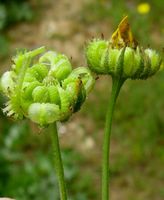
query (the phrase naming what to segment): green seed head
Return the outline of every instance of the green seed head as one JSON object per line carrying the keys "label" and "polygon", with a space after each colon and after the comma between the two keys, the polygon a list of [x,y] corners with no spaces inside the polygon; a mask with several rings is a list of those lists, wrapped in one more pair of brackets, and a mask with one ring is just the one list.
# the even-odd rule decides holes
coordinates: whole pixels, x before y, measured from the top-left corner
{"label": "green seed head", "polygon": [[24,116],[39,124],[43,126],[56,121],[64,121],[68,119],[74,112],[78,111],[85,100],[94,83],[94,78],[93,78],[89,69],[84,67],[80,67],[73,70],[70,62],[66,56],[52,51],[49,51],[40,56],[40,58],[36,57],[45,51],[45,48],[40,48],[33,51],[20,53],[14,58],[14,64],[11,69],[11,70],[4,73],[1,79],[1,89],[8,98],[9,99],[6,105],[6,108],[3,109],[8,116],[12,116],[16,119],[22,119]]}
{"label": "green seed head", "polygon": [[151,49],[145,49],[145,50],[138,46],[137,42],[133,38],[126,16],[121,22],[118,27],[118,28],[113,34],[109,42],[101,39],[94,39],[90,42],[88,44],[86,48],[86,56],[88,65],[91,70],[98,74],[109,74],[115,77],[119,76],[125,79],[129,78],[134,79],[146,79],[151,76],[155,74],[161,67],[162,63],[162,59],[159,54],[155,51]]}

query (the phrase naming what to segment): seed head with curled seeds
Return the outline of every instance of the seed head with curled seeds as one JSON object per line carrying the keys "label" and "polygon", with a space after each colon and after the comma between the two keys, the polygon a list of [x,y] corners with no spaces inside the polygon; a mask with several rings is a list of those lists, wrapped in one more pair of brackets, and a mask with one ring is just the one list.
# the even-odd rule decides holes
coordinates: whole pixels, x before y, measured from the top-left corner
{"label": "seed head with curled seeds", "polygon": [[94,84],[94,80],[89,69],[85,67],[79,67],[73,70],[70,62],[66,56],[52,51],[45,52],[45,48],[41,47],[32,51],[17,53],[19,54],[13,59],[14,63],[12,66],[11,70],[4,73],[1,78],[1,89],[8,98],[8,103],[7,101],[6,106],[3,110],[7,115],[15,118],[16,119],[21,119],[24,117],[30,118],[33,121],[43,126],[56,121],[64,121],[68,119],[74,112],[78,111],[85,100],[88,94],[92,88]]}

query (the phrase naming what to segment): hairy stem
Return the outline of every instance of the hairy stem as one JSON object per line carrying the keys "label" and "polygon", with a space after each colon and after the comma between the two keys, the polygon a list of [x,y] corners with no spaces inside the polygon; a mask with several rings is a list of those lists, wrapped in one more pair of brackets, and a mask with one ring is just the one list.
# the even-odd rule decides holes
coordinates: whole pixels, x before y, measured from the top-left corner
{"label": "hairy stem", "polygon": [[103,146],[102,165],[102,200],[108,200],[109,198],[109,163],[110,145],[110,139],[112,123],[113,115],[116,102],[117,97],[119,93],[121,87],[125,80],[121,79],[123,78],[114,77],[113,79],[111,96],[110,97],[109,103],[106,115],[105,129],[104,133]]}
{"label": "hairy stem", "polygon": [[51,134],[52,138],[52,144],[54,156],[55,171],[57,175],[58,179],[60,194],[60,200],[67,200],[66,186],[64,178],[64,172],[62,160],[61,155],[59,141],[57,128],[56,123],[54,123],[50,125]]}

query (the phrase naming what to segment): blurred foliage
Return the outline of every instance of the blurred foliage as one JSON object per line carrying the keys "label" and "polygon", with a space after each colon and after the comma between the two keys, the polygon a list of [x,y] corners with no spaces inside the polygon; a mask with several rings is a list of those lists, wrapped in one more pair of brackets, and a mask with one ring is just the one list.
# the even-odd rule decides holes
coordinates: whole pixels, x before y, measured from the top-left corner
{"label": "blurred foliage", "polygon": [[0,47],[1,45],[0,57],[4,57],[8,54],[9,48],[9,42],[6,36],[5,38],[5,35],[1,34],[0,34]]}
{"label": "blurred foliage", "polygon": [[33,13],[29,3],[27,0],[0,0],[0,30],[2,30],[6,28],[8,26],[12,24],[23,20],[28,21],[32,19],[33,17]]}
{"label": "blurred foliage", "polygon": [[28,0],[0,0],[0,47],[1,45],[0,57],[2,57],[6,56],[9,50],[9,43],[8,39],[5,35],[5,30],[10,26],[21,21],[29,21],[33,19],[34,14]]}

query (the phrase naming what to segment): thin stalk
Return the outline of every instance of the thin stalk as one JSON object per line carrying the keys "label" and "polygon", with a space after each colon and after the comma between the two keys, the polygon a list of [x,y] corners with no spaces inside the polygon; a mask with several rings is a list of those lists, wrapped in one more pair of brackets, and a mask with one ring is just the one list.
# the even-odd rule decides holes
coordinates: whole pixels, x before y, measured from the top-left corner
{"label": "thin stalk", "polygon": [[110,139],[112,123],[113,115],[116,102],[117,97],[119,93],[121,87],[125,80],[124,80],[121,78],[113,78],[112,86],[112,90],[111,95],[109,101],[108,107],[106,115],[105,129],[104,133],[103,146],[102,165],[102,200],[108,200],[109,198],[109,164],[110,146]]}
{"label": "thin stalk", "polygon": [[56,123],[54,123],[50,125],[50,129],[52,138],[52,144],[54,156],[55,171],[57,175],[58,179],[59,188],[60,192],[60,200],[67,200],[66,186],[64,178],[64,172],[62,160],[61,155],[60,147],[59,143],[58,132]]}

